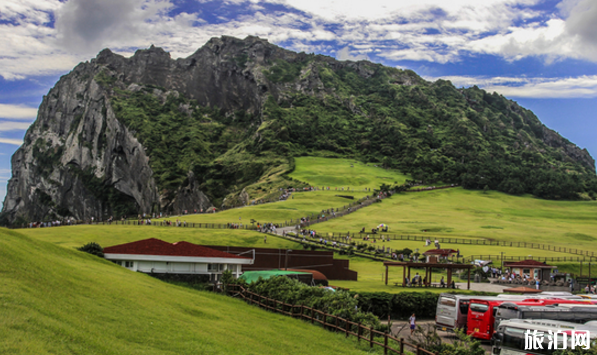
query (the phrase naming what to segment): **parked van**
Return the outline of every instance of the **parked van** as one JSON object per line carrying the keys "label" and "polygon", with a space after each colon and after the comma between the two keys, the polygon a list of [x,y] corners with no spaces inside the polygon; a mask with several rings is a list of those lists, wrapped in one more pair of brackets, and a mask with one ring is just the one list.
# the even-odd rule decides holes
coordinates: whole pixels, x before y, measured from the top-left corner
{"label": "parked van", "polygon": [[493,298],[488,296],[479,296],[456,294],[442,293],[438,299],[436,314],[436,328],[440,330],[449,331],[453,331],[456,329],[460,329],[466,331],[468,310],[469,310],[470,299],[474,299]]}

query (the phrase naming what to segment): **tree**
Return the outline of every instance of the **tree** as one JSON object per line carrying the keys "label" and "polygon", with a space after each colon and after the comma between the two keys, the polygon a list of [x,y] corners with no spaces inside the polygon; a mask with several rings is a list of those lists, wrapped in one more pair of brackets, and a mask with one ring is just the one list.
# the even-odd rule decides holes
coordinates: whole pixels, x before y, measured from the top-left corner
{"label": "tree", "polygon": [[84,252],[104,258],[103,248],[98,244],[94,242],[90,242],[79,248],[76,249]]}

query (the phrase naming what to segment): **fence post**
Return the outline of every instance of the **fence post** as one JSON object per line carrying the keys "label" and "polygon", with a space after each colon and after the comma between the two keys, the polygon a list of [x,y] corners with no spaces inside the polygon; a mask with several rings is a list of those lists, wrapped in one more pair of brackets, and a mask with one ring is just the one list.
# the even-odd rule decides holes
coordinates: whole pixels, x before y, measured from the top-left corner
{"label": "fence post", "polygon": [[421,351],[420,353],[420,348],[418,345],[416,348],[416,355],[420,355]]}
{"label": "fence post", "polygon": [[305,305],[301,304],[300,318],[301,320],[303,319],[304,311],[304,306]]}
{"label": "fence post", "polygon": [[347,339],[349,335],[349,324],[348,319],[345,319],[345,332]]}
{"label": "fence post", "polygon": [[361,326],[360,321],[357,325],[357,338],[359,343],[360,343],[361,337]]}
{"label": "fence post", "polygon": [[335,329],[336,333],[338,330],[339,322],[339,318],[336,314],[335,319]]}
{"label": "fence post", "polygon": [[369,329],[370,335],[369,340],[370,344],[370,348],[374,347],[373,346],[373,342],[374,336],[373,329],[371,326]]}
{"label": "fence post", "polygon": [[402,338],[400,338],[399,353],[402,355],[404,354],[404,339]]}
{"label": "fence post", "polygon": [[312,307],[310,311],[311,313],[311,324],[314,324],[314,310]]}
{"label": "fence post", "polygon": [[388,351],[388,332],[386,331],[384,335],[384,355],[387,355]]}

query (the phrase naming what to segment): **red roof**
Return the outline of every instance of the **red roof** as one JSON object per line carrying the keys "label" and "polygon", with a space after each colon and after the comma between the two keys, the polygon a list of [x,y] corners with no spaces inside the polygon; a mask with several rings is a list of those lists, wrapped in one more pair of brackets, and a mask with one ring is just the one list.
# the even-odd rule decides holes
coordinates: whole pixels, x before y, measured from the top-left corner
{"label": "red roof", "polygon": [[457,253],[457,251],[452,249],[432,249],[423,253],[423,254],[430,255],[447,255],[455,253]]}
{"label": "red roof", "polygon": [[535,267],[552,268],[552,266],[550,266],[542,262],[541,262],[534,260],[522,260],[524,261],[510,262],[504,262],[504,266],[511,267]]}
{"label": "red roof", "polygon": [[162,255],[175,256],[198,257],[229,258],[248,259],[252,258],[239,256],[198,245],[183,241],[174,243],[170,243],[154,238],[103,248],[104,254],[124,254],[147,255]]}
{"label": "red roof", "polygon": [[504,289],[501,291],[508,293],[541,293],[542,291],[527,287],[515,287],[517,288],[512,288]]}

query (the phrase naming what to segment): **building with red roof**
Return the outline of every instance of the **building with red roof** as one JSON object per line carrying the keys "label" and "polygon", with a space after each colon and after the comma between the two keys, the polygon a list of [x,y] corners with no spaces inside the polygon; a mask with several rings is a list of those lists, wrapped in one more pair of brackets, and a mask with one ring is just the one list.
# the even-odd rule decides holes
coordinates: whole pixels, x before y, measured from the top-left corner
{"label": "building with red roof", "polygon": [[211,281],[218,280],[224,270],[231,270],[235,276],[239,277],[242,271],[242,265],[249,265],[254,263],[254,255],[248,256],[236,255],[187,242],[183,241],[174,243],[170,243],[154,238],[133,242],[104,248],[104,257],[108,260],[112,261],[131,270],[151,274],[203,275],[207,276]]}
{"label": "building with red roof", "polygon": [[504,267],[510,268],[510,271],[514,274],[522,276],[527,275],[531,279],[545,280],[549,280],[550,276],[551,269],[555,269],[557,266],[550,266],[545,263],[534,260],[521,260],[523,261],[508,262],[504,262]]}
{"label": "building with red roof", "polygon": [[452,249],[432,249],[422,253],[424,254],[426,258],[426,262],[436,262],[442,259],[447,259],[452,255],[457,253],[457,251]]}

